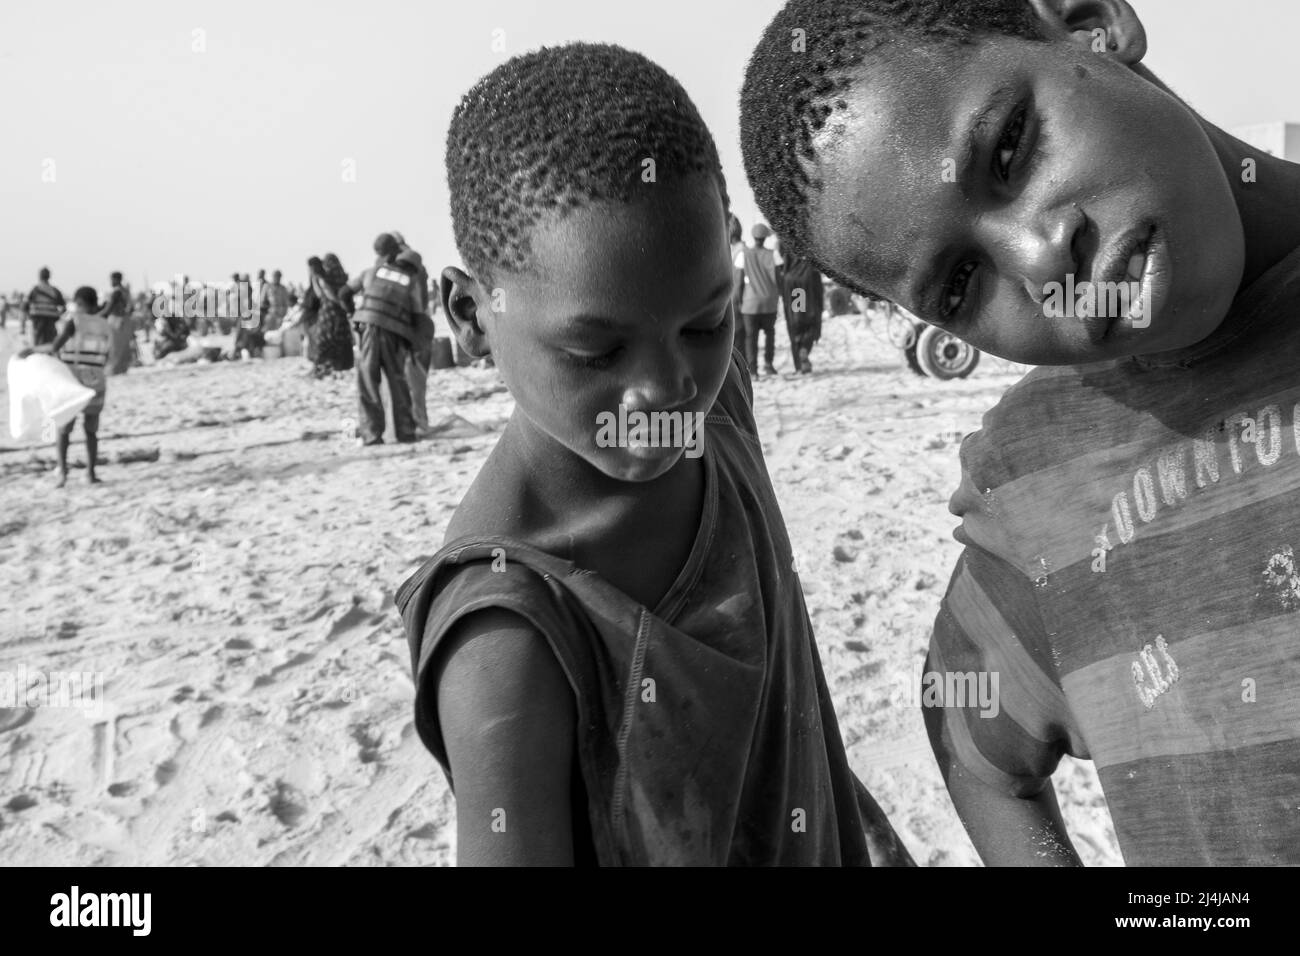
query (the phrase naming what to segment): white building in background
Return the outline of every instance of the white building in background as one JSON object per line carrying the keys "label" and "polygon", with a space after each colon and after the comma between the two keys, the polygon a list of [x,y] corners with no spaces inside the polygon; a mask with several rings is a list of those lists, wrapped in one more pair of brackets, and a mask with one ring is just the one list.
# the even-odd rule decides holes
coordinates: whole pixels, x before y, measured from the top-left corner
{"label": "white building in background", "polygon": [[1295,162],[1300,162],[1300,123],[1278,122],[1258,124],[1237,127],[1232,130],[1232,134],[1253,146],[1270,154]]}

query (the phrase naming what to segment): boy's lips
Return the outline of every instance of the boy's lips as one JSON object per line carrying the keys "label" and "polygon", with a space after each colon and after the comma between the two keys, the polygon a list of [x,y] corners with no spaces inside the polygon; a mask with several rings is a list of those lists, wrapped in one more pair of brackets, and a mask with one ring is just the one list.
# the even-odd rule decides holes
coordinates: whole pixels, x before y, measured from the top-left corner
{"label": "boy's lips", "polygon": [[[1096,257],[1089,283],[1103,283],[1102,288],[1123,286],[1131,288],[1136,284],[1136,292],[1118,301],[1128,309],[1124,314],[1108,314],[1101,308],[1084,319],[1089,338],[1095,344],[1100,344],[1121,324],[1138,329],[1150,326],[1151,311],[1156,292],[1153,277],[1165,274],[1160,267],[1164,259],[1162,237],[1154,223],[1144,222],[1126,231],[1111,246],[1105,255]],[[1106,302],[1109,296],[1098,294],[1094,301],[1099,303]]]}

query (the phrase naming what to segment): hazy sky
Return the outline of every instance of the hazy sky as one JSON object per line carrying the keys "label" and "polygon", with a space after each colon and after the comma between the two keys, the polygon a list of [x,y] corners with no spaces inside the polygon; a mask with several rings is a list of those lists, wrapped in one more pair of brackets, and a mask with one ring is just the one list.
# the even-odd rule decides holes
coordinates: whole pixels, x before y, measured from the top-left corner
{"label": "hazy sky", "polygon": [[[108,272],[119,268],[134,285],[183,272],[210,282],[265,267],[301,280],[307,256],[334,250],[353,273],[369,262],[375,233],[395,227],[436,267],[455,262],[442,161],[443,139],[453,106],[474,80],[511,54],[575,39],[612,41],[642,51],[679,77],[717,138],[736,211],[748,226],[757,214],[741,169],[736,106],[745,60],[781,0],[478,0],[392,0],[373,2],[250,0],[126,0],[114,3],[0,0],[0,117],[5,133],[0,159],[0,288],[29,287],[43,263],[66,293],[79,284],[106,285]],[[1228,126],[1279,119],[1300,120],[1300,83],[1295,79],[1300,6],[1295,0],[1135,0],[1148,29],[1150,67],[1211,121]],[[504,31],[505,53],[492,49],[496,30]]]}

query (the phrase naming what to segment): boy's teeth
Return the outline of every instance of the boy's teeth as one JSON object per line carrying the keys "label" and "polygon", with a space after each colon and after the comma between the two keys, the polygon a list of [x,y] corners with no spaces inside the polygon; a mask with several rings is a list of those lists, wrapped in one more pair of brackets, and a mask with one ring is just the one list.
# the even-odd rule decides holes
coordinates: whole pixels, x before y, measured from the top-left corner
{"label": "boy's teeth", "polygon": [[1140,279],[1142,275],[1142,270],[1145,260],[1145,253],[1139,250],[1132,255],[1128,262],[1127,274],[1130,279]]}

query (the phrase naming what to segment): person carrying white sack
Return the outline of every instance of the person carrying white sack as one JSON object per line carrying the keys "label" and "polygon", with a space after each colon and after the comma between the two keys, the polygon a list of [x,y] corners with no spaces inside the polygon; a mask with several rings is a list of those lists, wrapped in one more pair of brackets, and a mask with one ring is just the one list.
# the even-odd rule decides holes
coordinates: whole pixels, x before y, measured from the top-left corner
{"label": "person carrying white sack", "polygon": [[[79,287],[73,298],[72,309],[63,317],[62,324],[53,343],[36,346],[18,353],[18,358],[25,358],[35,351],[57,355],[69,368],[81,383],[95,392],[94,398],[81,411],[87,451],[87,482],[93,484],[101,482],[96,473],[99,417],[104,405],[107,379],[105,369],[110,349],[111,329],[107,320],[98,314],[99,306],[96,290],[90,286]],[[61,426],[57,433],[58,474],[57,487],[65,486],[68,471],[67,456],[75,416]]]}

